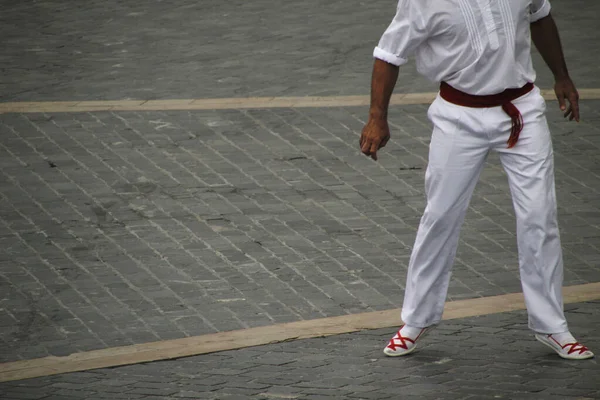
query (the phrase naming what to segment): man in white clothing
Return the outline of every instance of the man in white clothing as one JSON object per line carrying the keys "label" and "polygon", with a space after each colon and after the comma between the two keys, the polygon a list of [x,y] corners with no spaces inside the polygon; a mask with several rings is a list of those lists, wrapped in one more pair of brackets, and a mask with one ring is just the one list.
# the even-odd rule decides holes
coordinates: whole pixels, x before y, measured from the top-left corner
{"label": "man in white clothing", "polygon": [[531,59],[531,39],[554,74],[556,95],[566,118],[579,121],[578,94],[566,67],[557,29],[551,14],[549,0],[399,0],[396,16],[375,47],[369,119],[360,138],[361,152],[377,161],[377,150],[385,146],[390,137],[387,116],[389,101],[398,76],[398,67],[414,54],[418,71],[431,80],[440,83],[440,92],[427,113],[433,127],[425,185],[427,204],[421,220],[410,261],[402,313],[403,325],[383,350],[389,357],[410,354],[425,332],[441,320],[460,229],[473,191],[489,150],[497,151],[507,174],[517,221],[517,235],[521,280],[529,317],[529,325],[538,340],[555,350],[564,359],[587,359],[595,355],[571,336],[564,314],[562,297],[563,263],[557,220],[552,143],[545,115],[545,102],[534,84],[535,74]]}

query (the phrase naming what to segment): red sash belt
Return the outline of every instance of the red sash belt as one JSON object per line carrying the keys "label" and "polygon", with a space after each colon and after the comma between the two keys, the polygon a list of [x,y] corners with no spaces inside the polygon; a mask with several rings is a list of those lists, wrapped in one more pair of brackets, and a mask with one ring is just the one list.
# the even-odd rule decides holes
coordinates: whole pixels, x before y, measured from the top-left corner
{"label": "red sash belt", "polygon": [[533,83],[528,83],[521,88],[513,89],[507,89],[500,93],[492,95],[473,95],[465,93],[456,89],[444,82],[440,84],[440,94],[443,99],[451,103],[462,106],[476,108],[485,108],[501,106],[504,111],[509,115],[512,121],[511,133],[507,143],[510,149],[517,143],[519,135],[523,128],[523,119],[521,113],[511,102],[516,99],[531,91],[534,87]]}

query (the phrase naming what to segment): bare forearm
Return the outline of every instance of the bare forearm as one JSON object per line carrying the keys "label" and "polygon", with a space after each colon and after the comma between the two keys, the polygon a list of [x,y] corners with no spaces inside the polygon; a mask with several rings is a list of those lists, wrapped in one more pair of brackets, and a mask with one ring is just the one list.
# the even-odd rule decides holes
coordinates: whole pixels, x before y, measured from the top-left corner
{"label": "bare forearm", "polygon": [[397,66],[388,63],[379,59],[375,59],[373,70],[371,86],[371,95],[370,118],[385,119],[387,116],[390,99],[394,88],[397,81],[399,68]]}
{"label": "bare forearm", "polygon": [[532,40],[557,81],[568,78],[569,76],[562,49],[560,38],[557,27],[554,20],[551,15],[550,15],[531,24],[531,32]]}
{"label": "bare forearm", "polygon": [[[554,89],[559,103],[560,109],[564,111],[564,116],[570,120],[576,120],[578,123],[580,119],[579,106],[579,95],[576,88],[569,75],[564,57],[557,27],[551,15],[550,15],[531,24],[531,30],[532,40],[548,66],[554,75],[555,81],[555,85]],[[568,100],[569,106],[567,107],[567,102]]]}

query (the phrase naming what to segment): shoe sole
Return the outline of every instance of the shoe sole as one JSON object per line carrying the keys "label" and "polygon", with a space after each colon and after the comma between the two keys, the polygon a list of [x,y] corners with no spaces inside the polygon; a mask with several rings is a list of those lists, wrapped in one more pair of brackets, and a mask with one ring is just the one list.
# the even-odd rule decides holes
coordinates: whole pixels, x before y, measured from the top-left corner
{"label": "shoe sole", "polygon": [[404,356],[410,354],[416,350],[417,346],[416,344],[414,347],[409,350],[406,351],[401,353],[386,353],[387,347],[383,351],[385,355],[391,357],[395,357]]}
{"label": "shoe sole", "polygon": [[539,336],[535,335],[536,340],[550,348],[560,357],[564,359],[573,360],[582,360],[589,359],[594,357],[594,354],[583,356],[571,356],[567,354],[563,354],[559,352],[556,348],[542,339],[541,339],[537,337]]}

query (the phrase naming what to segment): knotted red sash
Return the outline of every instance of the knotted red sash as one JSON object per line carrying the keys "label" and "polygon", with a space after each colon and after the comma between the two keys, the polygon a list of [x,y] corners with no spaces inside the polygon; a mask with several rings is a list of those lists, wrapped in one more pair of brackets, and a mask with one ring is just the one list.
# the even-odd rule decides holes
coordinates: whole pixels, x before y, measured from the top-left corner
{"label": "knotted red sash", "polygon": [[528,83],[521,88],[511,89],[507,89],[500,93],[492,95],[471,95],[454,88],[443,81],[440,86],[440,94],[443,99],[451,103],[462,106],[474,108],[485,108],[501,106],[504,111],[510,116],[512,122],[511,133],[507,143],[509,148],[514,147],[523,128],[523,119],[521,114],[512,101],[531,91],[534,87],[533,83]]}

